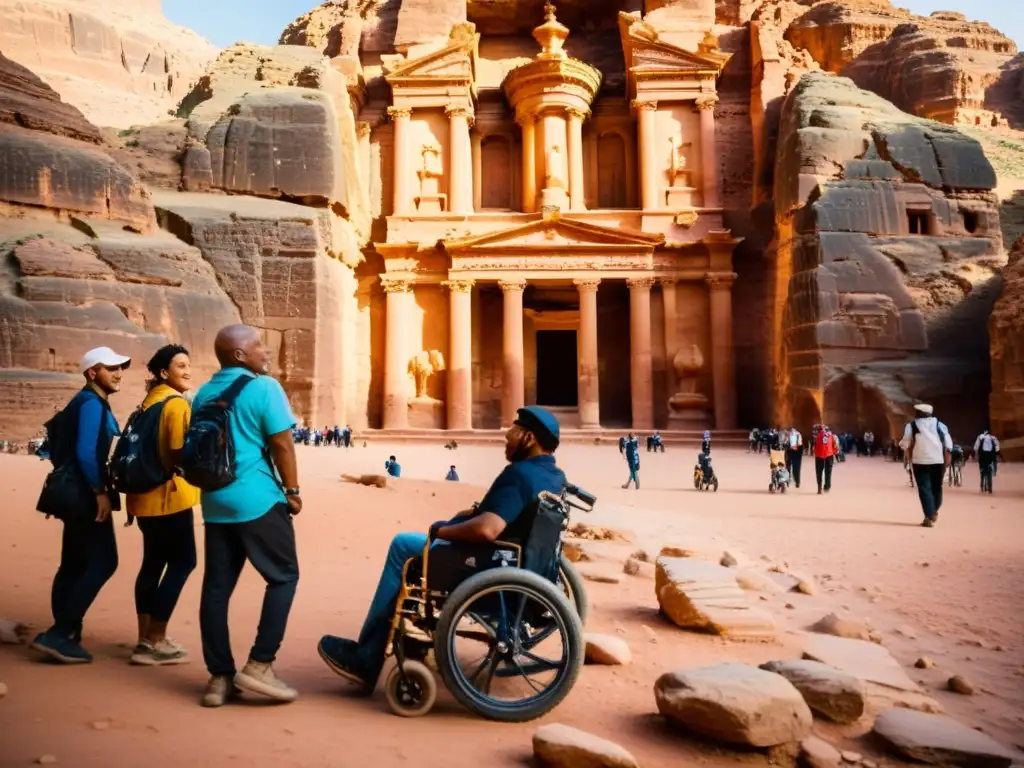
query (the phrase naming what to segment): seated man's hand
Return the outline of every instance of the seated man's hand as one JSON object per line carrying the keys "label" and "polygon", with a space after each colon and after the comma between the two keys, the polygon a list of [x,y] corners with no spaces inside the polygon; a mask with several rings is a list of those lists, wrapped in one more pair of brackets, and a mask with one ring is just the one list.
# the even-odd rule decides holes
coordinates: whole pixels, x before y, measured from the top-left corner
{"label": "seated man's hand", "polygon": [[437,538],[438,533],[439,529],[444,527],[450,524],[449,521],[436,521],[432,523],[429,529],[428,537],[431,539]]}

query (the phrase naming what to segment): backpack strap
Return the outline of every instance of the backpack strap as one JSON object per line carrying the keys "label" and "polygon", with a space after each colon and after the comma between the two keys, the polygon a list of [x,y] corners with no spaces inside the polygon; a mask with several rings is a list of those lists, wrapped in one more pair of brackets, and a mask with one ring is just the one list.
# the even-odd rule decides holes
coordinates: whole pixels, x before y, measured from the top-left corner
{"label": "backpack strap", "polygon": [[237,378],[230,386],[226,388],[216,400],[217,404],[226,410],[230,409],[237,398],[248,384],[257,377],[252,376],[242,375]]}

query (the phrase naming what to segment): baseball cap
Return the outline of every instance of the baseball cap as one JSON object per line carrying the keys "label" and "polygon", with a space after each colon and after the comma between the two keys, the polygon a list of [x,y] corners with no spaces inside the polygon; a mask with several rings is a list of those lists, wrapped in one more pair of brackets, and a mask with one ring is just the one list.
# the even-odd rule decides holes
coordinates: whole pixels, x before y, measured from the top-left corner
{"label": "baseball cap", "polygon": [[90,369],[98,365],[102,365],[106,367],[129,367],[131,362],[131,358],[116,353],[108,347],[99,347],[90,350],[83,355],[80,365],[80,372],[84,373]]}
{"label": "baseball cap", "polygon": [[918,403],[920,404],[915,404],[914,409],[926,415],[933,415],[933,408],[930,404]]}
{"label": "baseball cap", "polygon": [[546,450],[552,451],[556,449],[560,440],[560,429],[556,417],[549,411],[538,406],[528,406],[517,410],[517,417],[515,423],[533,433],[542,447]]}

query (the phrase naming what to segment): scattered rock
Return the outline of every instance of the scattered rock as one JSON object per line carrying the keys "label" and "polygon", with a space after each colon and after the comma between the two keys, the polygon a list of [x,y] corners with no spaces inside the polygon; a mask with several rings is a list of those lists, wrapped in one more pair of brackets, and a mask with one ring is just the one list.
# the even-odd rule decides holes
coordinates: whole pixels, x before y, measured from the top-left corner
{"label": "scattered rock", "polygon": [[790,571],[788,575],[796,579],[796,583],[792,590],[807,595],[815,595],[818,591],[817,585],[813,577],[794,571]]}
{"label": "scattered rock", "polygon": [[884,711],[878,715],[874,725],[873,732],[903,755],[915,760],[939,765],[962,766],[970,768],[1009,768],[1016,756],[991,738],[944,715],[928,714],[898,707]]}
{"label": "scattered rock", "polygon": [[852,619],[841,618],[834,613],[829,613],[809,627],[810,631],[845,638],[864,640],[870,640],[870,629],[862,623]]}
{"label": "scattered rock", "polygon": [[907,626],[902,626],[895,629],[895,633],[908,639],[917,639],[917,634],[911,627]]}
{"label": "scattered rock", "polygon": [[788,602],[784,604],[784,608],[786,609],[793,610],[795,609],[795,605],[789,602]]}
{"label": "scattered rock", "polygon": [[770,661],[761,665],[761,669],[783,676],[797,689],[812,710],[835,722],[843,724],[853,723],[864,715],[866,704],[866,690],[863,682],[851,674],[819,662],[804,660]]}
{"label": "scattered rock", "polygon": [[860,753],[852,751],[845,751],[845,750],[840,753],[843,761],[856,764],[862,761],[863,757]]}
{"label": "scattered rock", "polygon": [[375,474],[365,474],[357,476],[346,474],[342,474],[341,479],[345,482],[353,483],[380,488],[387,488],[388,480],[385,475]]}
{"label": "scattered rock", "polygon": [[947,682],[947,688],[953,692],[965,695],[974,695],[976,692],[975,686],[967,679],[959,675],[953,675]]}
{"label": "scattered rock", "polygon": [[631,754],[619,745],[586,732],[566,725],[556,723],[543,725],[536,730],[533,737],[533,745],[534,755],[542,765],[554,768],[639,768],[639,764]]}
{"label": "scattered rock", "polygon": [[651,557],[650,553],[643,549],[637,549],[631,554],[630,558],[642,562],[653,563],[654,558]]}
{"label": "scattered rock", "polygon": [[885,647],[868,641],[835,637],[816,633],[808,633],[805,638],[803,658],[821,662],[842,670],[861,680],[865,685],[869,706],[878,709],[893,706],[906,707],[927,712],[942,712],[941,706],[924,692],[908,675]]}
{"label": "scattered rock", "polygon": [[655,695],[659,712],[669,719],[699,734],[729,743],[765,747],[799,741],[809,734],[813,722],[810,710],[798,691],[784,677],[744,664],[724,663],[714,666],[669,672],[660,676],[655,684]]}
{"label": "scattered rock", "polygon": [[56,756],[51,754],[44,754],[35,760],[35,763],[43,765],[51,764],[55,764],[58,762]]}
{"label": "scattered rock", "polygon": [[749,569],[741,569],[734,572],[734,577],[738,585],[743,589],[749,591],[757,591],[772,594],[779,594],[783,592],[783,589],[776,581],[765,574],[755,570]]}
{"label": "scattered rock", "polygon": [[23,623],[9,619],[0,619],[0,643],[7,644],[21,644],[25,639],[30,629]]}
{"label": "scattered rock", "polygon": [[586,555],[580,543],[566,540],[562,544],[562,552],[566,559],[573,563],[584,561],[591,559]]}
{"label": "scattered rock", "polygon": [[586,649],[585,656],[585,661],[589,663],[608,665],[625,665],[631,663],[632,659],[629,647],[625,641],[619,638],[595,633],[584,633],[584,640]]}
{"label": "scattered rock", "polygon": [[738,566],[738,560],[729,551],[725,551],[719,561],[719,564],[724,567],[732,568]]}
{"label": "scattered rock", "polygon": [[874,761],[869,759],[865,759],[861,761],[861,765],[865,768],[878,768],[878,764]]}
{"label": "scattered rock", "polygon": [[584,580],[597,583],[617,584],[621,582],[621,571],[612,570],[607,564],[584,562],[580,562],[576,564],[576,569]]}
{"label": "scattered rock", "polygon": [[878,644],[882,644],[884,640],[884,636],[880,633],[876,631],[870,631],[868,637],[871,642]]}
{"label": "scattered rock", "polygon": [[924,656],[917,659],[914,665],[917,669],[928,669],[932,668],[936,666],[935,662],[929,657]]}
{"label": "scattered rock", "polygon": [[805,738],[800,744],[801,750],[800,755],[802,763],[810,768],[835,768],[840,764],[841,758],[840,752],[830,744],[822,739],[812,735]]}
{"label": "scattered rock", "polygon": [[690,558],[660,556],[656,562],[655,590],[662,612],[680,627],[710,631],[722,635],[751,638],[769,638],[775,635],[775,622],[770,613],[749,603],[734,579],[731,571],[716,564]]}
{"label": "scattered rock", "polygon": [[106,720],[99,720],[91,722],[91,727],[95,730],[103,731],[104,730],[108,730],[110,726],[110,721]]}
{"label": "scattered rock", "polygon": [[719,563],[723,554],[722,542],[714,538],[702,539],[696,538],[686,543],[675,543],[663,546],[658,555],[664,557],[689,558],[704,560],[714,563]]}
{"label": "scattered rock", "polygon": [[577,522],[569,526],[566,533],[567,536],[579,539],[595,541],[610,541],[633,542],[636,538],[631,532],[609,527],[592,526],[581,522]]}
{"label": "scattered rock", "polygon": [[631,557],[626,560],[623,570],[625,574],[645,578],[653,579],[655,576],[655,567],[653,563],[642,561]]}

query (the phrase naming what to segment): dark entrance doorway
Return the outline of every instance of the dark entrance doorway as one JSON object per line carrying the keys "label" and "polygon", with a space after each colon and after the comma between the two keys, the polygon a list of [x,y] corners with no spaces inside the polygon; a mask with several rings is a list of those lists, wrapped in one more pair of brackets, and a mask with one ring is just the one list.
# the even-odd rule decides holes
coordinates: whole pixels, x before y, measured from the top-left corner
{"label": "dark entrance doorway", "polygon": [[537,405],[573,407],[578,406],[578,381],[576,332],[572,330],[538,330],[536,334],[537,374]]}

